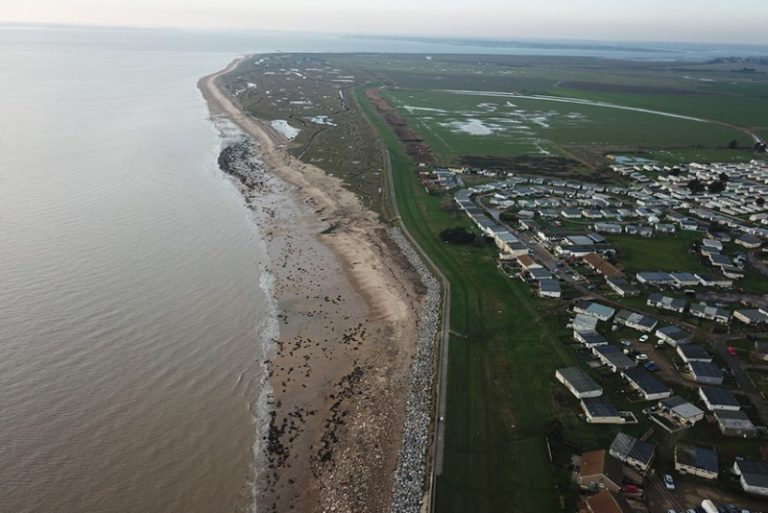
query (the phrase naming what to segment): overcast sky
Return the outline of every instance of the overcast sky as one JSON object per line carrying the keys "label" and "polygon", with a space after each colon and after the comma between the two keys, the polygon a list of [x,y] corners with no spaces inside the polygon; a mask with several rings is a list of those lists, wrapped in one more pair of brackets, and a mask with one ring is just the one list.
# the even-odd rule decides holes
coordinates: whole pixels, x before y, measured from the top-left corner
{"label": "overcast sky", "polygon": [[259,29],[325,32],[487,37],[502,38],[572,38],[583,39],[687,41],[768,43],[768,1],[764,0],[469,0],[132,0],[0,0],[0,22],[27,22],[211,29]]}

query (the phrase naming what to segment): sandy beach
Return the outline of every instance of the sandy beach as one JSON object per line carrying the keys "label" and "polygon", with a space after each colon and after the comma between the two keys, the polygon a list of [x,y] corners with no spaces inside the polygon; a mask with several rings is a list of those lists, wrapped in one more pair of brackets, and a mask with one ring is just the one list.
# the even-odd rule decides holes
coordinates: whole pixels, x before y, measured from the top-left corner
{"label": "sandy beach", "polygon": [[415,351],[424,287],[421,279],[390,235],[387,227],[335,178],[316,167],[292,158],[283,148],[287,141],[267,124],[244,114],[226,92],[217,86],[217,78],[237,67],[237,60],[224,70],[201,79],[199,85],[214,114],[225,115],[253,139],[230,155],[247,202],[267,240],[281,325],[268,365],[272,391],[269,407],[269,427],[262,444],[260,471],[256,479],[258,511],[289,511],[382,512],[391,510],[393,482],[402,440],[411,365]]}

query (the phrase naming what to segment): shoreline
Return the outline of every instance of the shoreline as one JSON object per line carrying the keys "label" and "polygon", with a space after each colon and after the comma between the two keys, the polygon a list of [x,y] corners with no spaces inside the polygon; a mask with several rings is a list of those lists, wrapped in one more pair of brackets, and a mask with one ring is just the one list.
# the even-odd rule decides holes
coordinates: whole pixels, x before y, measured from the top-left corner
{"label": "shoreline", "polygon": [[260,496],[254,497],[258,511],[390,511],[406,422],[406,399],[411,384],[411,363],[416,355],[424,289],[420,275],[382,222],[336,179],[317,168],[293,158],[283,148],[289,142],[268,125],[243,113],[215,81],[236,68],[243,59],[236,59],[223,70],[200,79],[198,85],[212,112],[227,117],[253,141],[234,161],[252,163],[232,176],[240,181],[243,194],[265,236],[276,284],[274,291],[279,306],[280,334],[268,351],[272,356],[267,362],[273,394],[270,400],[269,429],[264,438],[264,463],[254,480]]}

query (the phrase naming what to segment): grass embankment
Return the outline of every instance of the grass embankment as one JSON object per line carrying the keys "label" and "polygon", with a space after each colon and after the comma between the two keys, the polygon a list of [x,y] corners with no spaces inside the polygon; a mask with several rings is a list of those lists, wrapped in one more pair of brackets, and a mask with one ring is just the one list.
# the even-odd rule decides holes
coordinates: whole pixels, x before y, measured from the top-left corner
{"label": "grass embankment", "polygon": [[[517,512],[560,511],[562,497],[556,489],[557,477],[548,457],[546,436],[557,413],[552,398],[554,369],[564,366],[583,365],[582,361],[561,343],[565,332],[560,303],[533,298],[528,285],[505,278],[496,267],[493,250],[488,247],[445,245],[438,237],[439,231],[451,226],[472,227],[464,216],[456,216],[440,207],[446,198],[428,195],[416,178],[413,164],[392,132],[357,90],[357,97],[362,109],[377,129],[392,158],[392,176],[396,198],[403,221],[413,236],[444,273],[451,284],[452,298],[450,317],[452,333],[448,366],[445,466],[437,485],[437,512],[486,512],[507,511],[512,503]],[[567,434],[578,443],[587,443],[600,433],[600,444],[612,434],[611,428],[586,431],[582,422],[581,429]]]}

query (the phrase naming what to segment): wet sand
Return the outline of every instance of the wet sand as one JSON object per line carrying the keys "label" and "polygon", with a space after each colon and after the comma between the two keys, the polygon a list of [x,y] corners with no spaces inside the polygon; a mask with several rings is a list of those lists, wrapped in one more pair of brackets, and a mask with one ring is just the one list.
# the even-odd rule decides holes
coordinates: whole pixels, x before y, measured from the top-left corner
{"label": "wet sand", "polygon": [[221,72],[200,79],[199,85],[213,113],[225,115],[253,138],[236,158],[240,165],[234,173],[267,241],[274,279],[274,295],[279,307],[280,331],[267,364],[273,393],[269,405],[269,426],[261,447],[256,499],[259,512],[312,511],[384,512],[391,509],[393,481],[403,434],[405,407],[423,290],[420,279],[377,216],[363,207],[355,195],[343,188],[341,182],[318,168],[290,157],[282,146],[288,142],[270,126],[242,113],[227,93],[218,87],[215,79],[237,66],[237,60]]}

